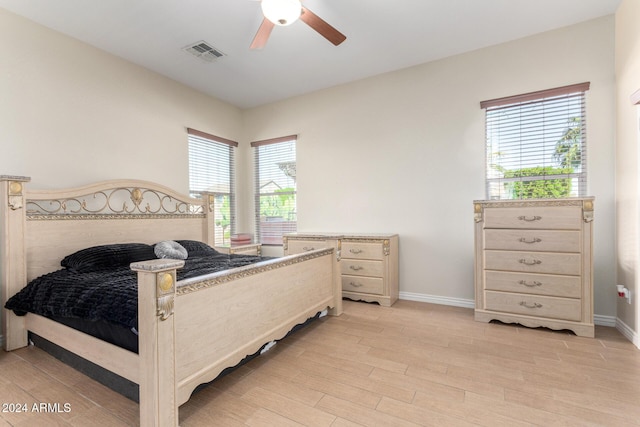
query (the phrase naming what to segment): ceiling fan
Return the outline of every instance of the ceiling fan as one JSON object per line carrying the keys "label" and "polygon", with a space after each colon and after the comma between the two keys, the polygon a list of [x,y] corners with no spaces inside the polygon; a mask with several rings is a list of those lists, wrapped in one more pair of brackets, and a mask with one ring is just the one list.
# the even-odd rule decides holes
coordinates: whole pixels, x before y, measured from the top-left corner
{"label": "ceiling fan", "polygon": [[265,46],[274,26],[287,26],[300,19],[333,44],[337,46],[346,40],[346,36],[341,33],[322,19],[301,4],[300,0],[261,0],[261,6],[264,18],[250,46],[251,49],[260,49]]}

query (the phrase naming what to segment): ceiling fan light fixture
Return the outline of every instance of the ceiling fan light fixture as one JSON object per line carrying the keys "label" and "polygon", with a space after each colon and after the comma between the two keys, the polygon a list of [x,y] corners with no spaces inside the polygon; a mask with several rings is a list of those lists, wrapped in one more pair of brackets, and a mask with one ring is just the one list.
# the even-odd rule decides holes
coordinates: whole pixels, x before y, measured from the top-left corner
{"label": "ceiling fan light fixture", "polygon": [[297,0],[261,0],[261,6],[264,16],[275,25],[284,26],[290,25],[300,17],[302,9],[301,1]]}

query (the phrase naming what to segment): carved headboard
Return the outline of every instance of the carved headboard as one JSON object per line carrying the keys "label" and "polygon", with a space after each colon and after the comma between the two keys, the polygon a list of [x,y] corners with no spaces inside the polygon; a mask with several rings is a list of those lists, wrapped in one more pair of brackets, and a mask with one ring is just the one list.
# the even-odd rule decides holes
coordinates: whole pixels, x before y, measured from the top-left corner
{"label": "carved headboard", "polygon": [[63,257],[80,249],[92,246],[113,243],[139,242],[152,244],[162,240],[188,239],[203,241],[213,246],[213,197],[203,193],[203,200],[183,195],[161,185],[141,180],[113,180],[71,189],[35,191],[28,188],[29,177],[0,175],[0,277],[4,301],[24,286],[30,280],[40,275],[60,268],[60,261]]}

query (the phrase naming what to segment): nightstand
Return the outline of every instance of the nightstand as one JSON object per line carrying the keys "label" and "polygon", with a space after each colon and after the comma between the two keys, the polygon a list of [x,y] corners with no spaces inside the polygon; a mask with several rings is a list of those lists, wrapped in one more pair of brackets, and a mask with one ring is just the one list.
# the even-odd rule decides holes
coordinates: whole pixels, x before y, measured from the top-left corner
{"label": "nightstand", "polygon": [[253,244],[233,245],[223,245],[214,247],[218,252],[226,254],[252,255],[261,255],[261,243],[251,243]]}
{"label": "nightstand", "polygon": [[285,255],[295,254],[322,248],[331,247],[337,248],[339,259],[340,278],[342,285],[342,294],[344,298],[378,303],[383,306],[391,306],[399,297],[399,277],[398,268],[399,238],[397,234],[379,234],[304,233],[298,232],[286,234],[283,238],[283,247]]}

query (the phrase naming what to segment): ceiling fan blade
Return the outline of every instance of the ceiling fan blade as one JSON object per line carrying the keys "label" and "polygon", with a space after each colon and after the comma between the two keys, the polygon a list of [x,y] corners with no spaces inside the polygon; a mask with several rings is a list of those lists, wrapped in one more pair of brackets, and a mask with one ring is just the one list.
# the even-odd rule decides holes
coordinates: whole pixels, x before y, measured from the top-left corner
{"label": "ceiling fan blade", "polygon": [[303,6],[302,9],[302,13],[300,19],[336,46],[342,43],[347,37],[341,33],[325,21]]}
{"label": "ceiling fan blade", "polygon": [[250,46],[250,49],[259,49],[263,48],[266,44],[271,32],[275,25],[270,21],[268,19],[264,18]]}

